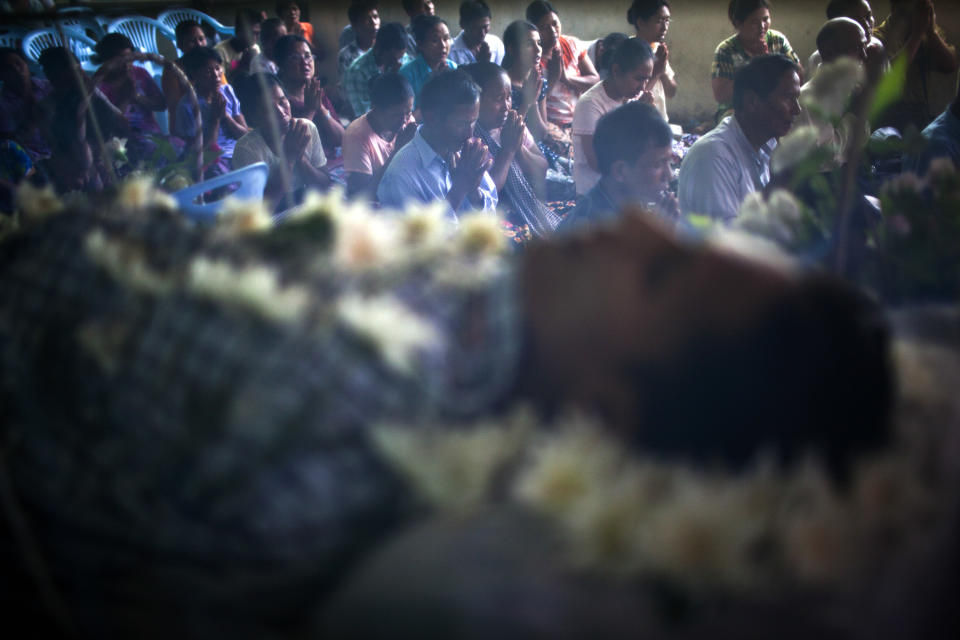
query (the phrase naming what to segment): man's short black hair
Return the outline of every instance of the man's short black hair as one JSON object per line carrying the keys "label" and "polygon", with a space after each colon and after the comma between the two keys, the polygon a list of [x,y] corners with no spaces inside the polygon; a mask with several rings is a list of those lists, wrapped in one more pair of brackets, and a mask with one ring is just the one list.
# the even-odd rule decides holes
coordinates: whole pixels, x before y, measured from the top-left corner
{"label": "man's short black hair", "polygon": [[136,51],[137,49],[126,35],[119,33],[108,33],[96,45],[94,49],[98,63],[104,64],[118,55],[126,49]]}
{"label": "man's short black hair", "polygon": [[413,16],[414,12],[420,9],[423,4],[423,0],[402,0],[401,4],[404,10],[408,16]]}
{"label": "man's short black hair", "polygon": [[55,46],[44,49],[40,54],[37,61],[43,70],[45,76],[50,79],[51,75],[61,72],[72,71],[73,65],[76,59],[73,55],[70,50],[62,46]]}
{"label": "man's short black hair", "polygon": [[428,35],[438,24],[447,24],[443,19],[436,15],[431,15],[421,14],[414,18],[411,25],[415,41],[419,46],[423,43]]}
{"label": "man's short black hair", "polygon": [[462,28],[479,19],[491,17],[491,12],[487,3],[482,0],[467,0],[462,2],[459,8],[459,23]]}
{"label": "man's short black hair", "polygon": [[601,117],[597,124],[593,139],[593,143],[600,173],[606,176],[615,162],[622,161],[632,164],[651,147],[663,147],[672,144],[672,131],[657,109],[638,100],[621,106]]}
{"label": "man's short black hair", "polygon": [[458,69],[433,75],[422,88],[419,97],[419,109],[424,112],[441,110],[448,111],[459,106],[476,104],[479,100],[481,90],[468,73],[462,70]]}
{"label": "man's short black hair", "polygon": [[269,92],[275,86],[282,88],[282,85],[277,77],[269,73],[257,73],[242,77],[235,83],[237,96],[240,102],[241,109],[245,117],[254,128],[261,128],[266,126],[270,123],[265,119],[263,109]]}
{"label": "man's short black hair", "polygon": [[185,73],[189,76],[193,76],[209,61],[215,61],[219,64],[223,64],[222,58],[219,52],[211,47],[208,46],[204,47],[196,47],[184,55],[181,63]]}
{"label": "man's short black hair", "polygon": [[762,98],[766,98],[776,89],[784,74],[798,70],[794,62],[780,54],[767,54],[754,58],[736,73],[734,80],[733,105],[735,110],[740,110],[743,106],[746,93],[751,92]]}
{"label": "man's short black hair", "polygon": [[407,34],[403,24],[396,22],[392,22],[382,25],[378,33],[373,48],[376,53],[406,49],[407,43]]}
{"label": "man's short black hair", "polygon": [[506,72],[503,67],[488,61],[469,64],[463,67],[463,70],[467,72],[481,89],[482,91],[491,86],[494,82],[498,82]]}
{"label": "man's short black hair", "polygon": [[551,13],[556,13],[559,17],[559,13],[549,1],[545,0],[535,0],[529,4],[526,10],[526,20],[536,25],[537,25],[542,18]]}
{"label": "man's short black hair", "polygon": [[361,22],[369,12],[378,9],[378,0],[352,0],[347,11],[348,19],[351,24]]}
{"label": "man's short black hair", "polygon": [[731,0],[728,9],[728,17],[732,24],[736,26],[743,22],[755,11],[761,8],[771,8],[767,0]]}
{"label": "man's short black hair", "polygon": [[371,81],[370,88],[371,103],[373,108],[384,109],[406,101],[414,97],[414,92],[407,78],[396,72],[391,72],[376,77]]}
{"label": "man's short black hair", "polygon": [[634,0],[627,12],[627,21],[631,26],[635,26],[638,20],[647,20],[652,16],[663,6],[670,7],[668,0]]}
{"label": "man's short black hair", "polygon": [[618,44],[612,54],[611,63],[611,69],[615,64],[621,72],[631,71],[643,64],[653,59],[654,55],[650,46],[642,40],[638,38],[629,38]]}
{"label": "man's short black hair", "polygon": [[831,0],[826,7],[826,15],[827,19],[831,19],[839,17],[849,17],[849,10],[856,6],[859,6],[862,0]]}
{"label": "man's short black hair", "polygon": [[175,41],[179,44],[194,28],[198,28],[202,29],[201,25],[196,20],[188,19],[178,23],[175,28]]}
{"label": "man's short black hair", "polygon": [[303,12],[303,6],[307,3],[302,3],[297,0],[278,0],[275,4],[275,12],[278,16],[282,14],[290,5],[296,5]]}

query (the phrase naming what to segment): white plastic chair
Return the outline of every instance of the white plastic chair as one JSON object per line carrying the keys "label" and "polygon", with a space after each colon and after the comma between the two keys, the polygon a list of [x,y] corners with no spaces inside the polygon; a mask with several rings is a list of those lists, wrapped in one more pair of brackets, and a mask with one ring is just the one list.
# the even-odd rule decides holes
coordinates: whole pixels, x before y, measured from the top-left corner
{"label": "white plastic chair", "polygon": [[262,199],[268,176],[268,165],[264,162],[258,162],[202,182],[190,186],[172,194],[177,201],[183,215],[189,219],[201,223],[207,223],[215,220],[222,204],[222,199],[213,202],[203,203],[196,203],[197,199],[204,194],[215,189],[229,185],[238,184],[238,189],[224,196],[229,196],[240,199]]}
{"label": "white plastic chair", "polygon": [[[135,47],[146,53],[160,54],[157,41],[158,34],[169,40],[173,44],[175,37],[172,31],[156,20],[140,16],[125,16],[112,21],[107,28],[107,33],[121,33],[127,36]],[[162,72],[162,67],[146,60],[140,63],[154,78],[158,78]]]}
{"label": "white plastic chair", "polygon": [[[167,28],[175,32],[176,26],[181,22],[187,20],[193,20],[201,24],[205,23],[210,25],[216,32],[222,36],[235,37],[235,28],[224,25],[210,16],[197,10],[185,8],[179,8],[161,12],[156,19]],[[181,51],[177,49],[178,55],[182,55]]]}
{"label": "white plastic chair", "polygon": [[50,28],[36,30],[24,37],[22,44],[22,50],[30,63],[38,64],[40,54],[49,47],[65,46],[71,50],[85,72],[94,72],[98,66],[92,60],[95,42],[80,31],[76,31],[64,26],[63,33],[67,40],[66,45],[62,40],[60,34],[56,29]]}

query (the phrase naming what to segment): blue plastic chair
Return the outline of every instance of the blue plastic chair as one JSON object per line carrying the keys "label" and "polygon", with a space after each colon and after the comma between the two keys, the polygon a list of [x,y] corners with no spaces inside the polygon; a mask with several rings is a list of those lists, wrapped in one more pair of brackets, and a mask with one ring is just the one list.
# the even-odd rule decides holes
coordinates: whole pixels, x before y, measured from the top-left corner
{"label": "blue plastic chair", "polygon": [[178,204],[183,215],[189,219],[199,223],[208,223],[215,220],[222,205],[223,200],[201,203],[196,202],[206,193],[218,188],[236,184],[239,188],[225,195],[240,199],[262,199],[268,178],[268,165],[264,162],[258,162],[202,182],[190,186],[172,194]]}
{"label": "blue plastic chair", "polygon": [[95,42],[83,33],[68,27],[63,27],[62,31],[68,42],[63,42],[59,32],[53,28],[48,28],[35,30],[25,36],[22,42],[22,51],[31,64],[38,65],[39,56],[46,48],[64,46],[72,51],[84,71],[89,72],[95,71],[100,66],[93,62]]}
{"label": "blue plastic chair", "polygon": [[[129,38],[135,47],[146,53],[160,54],[157,41],[158,34],[170,41],[172,46],[176,37],[173,32],[158,21],[141,16],[125,16],[110,22],[107,28],[108,33],[122,33]],[[151,62],[147,61],[139,63],[155,78],[159,78],[162,73],[162,67]]]}
{"label": "blue plastic chair", "polygon": [[[205,23],[211,26],[215,32],[223,36],[234,37],[235,33],[235,28],[224,25],[210,16],[197,10],[185,8],[166,10],[157,16],[157,20],[167,28],[175,32],[176,26],[181,22],[187,20],[193,20],[201,24]],[[182,56],[182,52],[177,48],[178,56]]]}
{"label": "blue plastic chair", "polygon": [[96,41],[102,38],[106,33],[103,22],[90,7],[71,6],[69,7],[61,7],[56,10],[56,14],[55,22],[61,25],[83,33]]}

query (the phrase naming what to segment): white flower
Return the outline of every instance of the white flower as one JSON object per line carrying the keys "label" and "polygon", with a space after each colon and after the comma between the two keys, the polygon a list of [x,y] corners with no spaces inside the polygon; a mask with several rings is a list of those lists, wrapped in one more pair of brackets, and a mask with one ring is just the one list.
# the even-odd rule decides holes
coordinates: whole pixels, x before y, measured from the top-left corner
{"label": "white flower", "polygon": [[506,246],[506,238],[502,229],[499,216],[484,212],[474,212],[461,217],[459,223],[455,240],[458,247],[462,252],[472,255],[495,254],[500,253]]}
{"label": "white flower", "polygon": [[559,428],[557,433],[543,436],[532,448],[530,462],[520,474],[515,484],[514,493],[519,501],[549,513],[558,514],[568,513],[580,502],[609,484],[624,460],[622,451],[603,436],[599,429],[581,417],[568,418],[567,424]]}
{"label": "white flower", "polygon": [[258,232],[270,229],[272,225],[272,218],[261,198],[240,199],[230,196],[223,200],[216,222],[216,227],[229,232],[242,233]]}
{"label": "white flower", "polygon": [[768,214],[767,205],[762,191],[755,191],[748,194],[742,202],[735,222],[742,224],[751,223],[755,221],[766,221]]}
{"label": "white flower", "polygon": [[343,324],[372,345],[382,357],[386,365],[403,374],[409,374],[413,372],[415,352],[427,349],[439,344],[440,337],[436,329],[423,318],[412,311],[397,298],[389,295],[365,297],[355,294],[347,294],[338,300],[336,308],[338,316]]}
{"label": "white flower", "polygon": [[58,198],[51,185],[40,188],[35,187],[28,181],[24,181],[16,190],[14,207],[21,212],[26,221],[39,221],[51,215],[64,211],[64,203]]}
{"label": "white flower", "polygon": [[120,138],[114,137],[105,143],[105,147],[108,153],[116,157],[125,157],[127,138]]}
{"label": "white flower", "polygon": [[842,57],[833,62],[822,65],[811,81],[812,90],[804,97],[803,106],[831,121],[838,119],[844,112],[854,90],[863,83],[865,77],[861,63],[849,57]]}
{"label": "white flower", "polygon": [[446,206],[443,202],[435,202],[420,206],[408,208],[401,219],[402,239],[404,244],[411,249],[418,249],[431,250],[439,248],[444,244],[448,231],[452,227],[445,218]]}
{"label": "white flower", "polygon": [[790,191],[780,188],[774,190],[769,196],[768,201],[769,211],[770,215],[776,219],[789,223],[800,222],[802,214],[802,206]]}
{"label": "white flower", "polygon": [[198,257],[190,265],[188,273],[188,290],[200,296],[251,310],[265,318],[283,323],[293,323],[302,320],[309,306],[310,294],[305,288],[293,285],[281,288],[277,272],[264,264],[235,268],[227,262]]}
{"label": "white flower", "polygon": [[289,211],[286,220],[292,221],[317,216],[333,219],[338,216],[344,205],[344,193],[341,187],[333,187],[328,192],[324,193],[313,190],[307,192],[302,203]]}
{"label": "white flower", "polygon": [[443,509],[460,511],[475,507],[487,498],[495,477],[520,450],[527,431],[526,425],[513,421],[504,425],[487,424],[466,428],[444,426],[423,428],[384,425],[372,429],[372,440],[376,448],[389,462],[409,479],[416,493],[433,506]]}
{"label": "white flower", "polygon": [[714,229],[707,238],[710,245],[721,251],[743,258],[764,264],[786,274],[797,273],[798,263],[776,243],[768,238],[771,232],[770,228],[765,228],[763,231],[743,228],[724,228],[720,227]]}
{"label": "white flower", "polygon": [[805,160],[819,145],[819,133],[816,127],[805,125],[794,129],[781,139],[779,144],[774,150],[771,161],[771,170],[775,175],[791,168]]}
{"label": "white flower", "polygon": [[334,263],[347,270],[354,271],[383,267],[398,258],[400,238],[396,220],[392,217],[372,213],[364,207],[355,207],[350,211],[335,214],[335,234],[333,252]]}
{"label": "white flower", "polygon": [[118,203],[125,208],[134,209],[143,209],[154,206],[159,207],[173,211],[177,210],[177,204],[173,197],[157,188],[152,178],[145,176],[136,176],[125,181],[120,187],[117,198]]}
{"label": "white flower", "polygon": [[100,228],[88,233],[84,241],[84,248],[87,255],[93,262],[105,270],[116,280],[138,291],[156,295],[161,295],[170,291],[174,285],[174,280],[156,271],[148,266],[142,248],[120,240],[110,240]]}

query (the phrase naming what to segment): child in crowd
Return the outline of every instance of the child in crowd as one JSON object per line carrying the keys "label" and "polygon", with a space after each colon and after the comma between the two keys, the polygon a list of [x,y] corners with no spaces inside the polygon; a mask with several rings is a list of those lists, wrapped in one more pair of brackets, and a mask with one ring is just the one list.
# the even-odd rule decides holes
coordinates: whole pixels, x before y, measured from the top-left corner
{"label": "child in crowd", "polygon": [[[190,95],[184,95],[177,108],[174,131],[181,137],[196,143],[198,134],[202,134],[203,150],[210,149],[220,153],[215,163],[204,162],[206,176],[216,175],[230,171],[236,141],[249,131],[233,88],[228,84],[221,84],[222,64],[219,54],[211,47],[197,47],[183,57],[183,66],[196,92],[197,106],[193,102]],[[196,124],[198,105],[202,130],[198,131]]]}
{"label": "child in crowd", "polygon": [[374,197],[383,174],[394,154],[412,139],[416,131],[416,125],[412,117],[414,95],[408,81],[397,72],[380,75],[372,81],[371,91],[372,109],[352,122],[346,129],[343,146],[344,166],[347,176],[347,193],[351,198],[361,193]]}
{"label": "child in crowd", "polygon": [[[175,62],[176,68],[172,66],[165,66],[161,78],[161,87],[166,100],[168,117],[168,122],[172,131],[177,107],[181,99],[188,91],[188,81],[182,72],[182,57]],[[193,20],[184,20],[177,24],[175,31],[176,47],[185,55],[194,48],[207,46],[207,38],[200,24]]]}
{"label": "child in crowd", "polygon": [[639,39],[627,39],[614,51],[610,75],[583,94],[576,105],[572,128],[574,155],[574,179],[578,197],[585,195],[600,178],[599,169],[593,146],[593,135],[600,117],[627,102],[639,98],[649,103],[653,102],[652,97],[645,89],[653,74],[654,57],[649,45]]}
{"label": "child in crowd", "polygon": [[278,18],[271,18],[262,22],[260,39],[261,45],[261,52],[254,56],[250,64],[250,74],[267,73],[276,75],[280,72],[275,59],[275,47],[278,40],[282,37],[288,35],[283,21]]}

